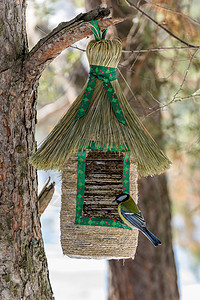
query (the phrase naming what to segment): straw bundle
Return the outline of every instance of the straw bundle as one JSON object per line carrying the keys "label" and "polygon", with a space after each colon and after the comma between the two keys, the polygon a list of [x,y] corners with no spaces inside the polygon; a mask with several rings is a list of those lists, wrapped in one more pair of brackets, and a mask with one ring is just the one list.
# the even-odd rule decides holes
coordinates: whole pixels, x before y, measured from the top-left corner
{"label": "straw bundle", "polygon": [[[139,174],[143,176],[159,174],[165,171],[170,165],[170,161],[160,149],[156,143],[144,127],[141,122],[135,114],[126,99],[119,85],[118,80],[112,81],[112,85],[116,94],[122,111],[127,124],[127,126],[118,121],[114,112],[103,85],[102,80],[97,79],[96,83],[88,109],[84,116],[76,120],[75,119],[87,87],[88,81],[86,83],[81,93],[74,102],[72,106],[58,123],[37,151],[31,158],[31,162],[37,169],[61,169],[72,153],[74,153],[81,149],[86,149],[92,142],[96,142],[99,146],[105,149],[114,144],[117,152],[123,149],[131,152]],[[102,40],[96,41],[92,41],[88,44],[87,51],[87,55],[90,65],[102,66],[116,68],[120,60],[122,47],[120,40]]]}

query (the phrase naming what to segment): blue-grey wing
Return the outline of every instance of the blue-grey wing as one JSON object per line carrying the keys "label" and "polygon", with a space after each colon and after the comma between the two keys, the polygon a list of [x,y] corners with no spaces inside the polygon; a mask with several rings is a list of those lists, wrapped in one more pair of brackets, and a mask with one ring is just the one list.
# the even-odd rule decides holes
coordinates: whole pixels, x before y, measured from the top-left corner
{"label": "blue-grey wing", "polygon": [[127,219],[127,220],[132,226],[142,230],[142,229],[146,227],[146,226],[143,216],[141,212],[137,213],[128,212],[128,211],[123,209],[123,207],[121,207],[121,213],[124,218]]}

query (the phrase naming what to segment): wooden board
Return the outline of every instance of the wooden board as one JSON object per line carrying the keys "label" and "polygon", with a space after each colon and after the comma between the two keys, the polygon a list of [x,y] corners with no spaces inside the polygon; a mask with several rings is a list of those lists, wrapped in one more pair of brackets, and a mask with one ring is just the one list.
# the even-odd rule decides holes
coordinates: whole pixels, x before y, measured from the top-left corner
{"label": "wooden board", "polygon": [[107,218],[118,219],[118,214],[117,207],[116,203],[112,203],[116,196],[123,192],[123,162],[124,156],[122,153],[110,152],[94,151],[90,151],[87,156],[86,162],[85,181],[85,192],[83,210],[83,215],[88,217]]}

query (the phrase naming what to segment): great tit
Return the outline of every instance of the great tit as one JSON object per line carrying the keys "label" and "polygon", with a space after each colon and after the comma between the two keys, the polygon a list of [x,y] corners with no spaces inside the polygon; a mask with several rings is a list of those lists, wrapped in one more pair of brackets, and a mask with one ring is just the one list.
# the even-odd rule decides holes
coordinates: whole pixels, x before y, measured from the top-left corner
{"label": "great tit", "polygon": [[119,194],[113,202],[117,202],[118,204],[118,212],[120,217],[123,221],[124,223],[133,228],[135,228],[141,231],[153,244],[155,246],[161,245],[161,243],[159,239],[146,228],[146,224],[143,216],[141,212],[136,204],[129,194]]}

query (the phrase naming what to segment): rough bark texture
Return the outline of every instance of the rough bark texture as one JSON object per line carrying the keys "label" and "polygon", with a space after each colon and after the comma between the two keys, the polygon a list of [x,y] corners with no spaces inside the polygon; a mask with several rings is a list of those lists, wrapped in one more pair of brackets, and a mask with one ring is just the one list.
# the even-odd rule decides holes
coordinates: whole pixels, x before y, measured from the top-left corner
{"label": "rough bark texture", "polygon": [[[179,299],[176,270],[172,245],[170,202],[168,195],[166,179],[166,175],[162,175],[151,178],[142,178],[139,182],[139,206],[145,217],[149,229],[159,237],[162,242],[162,246],[156,248],[141,234],[139,234],[139,243],[134,260],[113,260],[109,261],[109,277],[108,275],[109,285],[108,296],[109,300],[136,300],[140,299],[147,300],[175,300]],[[126,65],[127,73],[127,79],[136,96],[140,101],[140,103],[134,100],[133,96],[127,92],[127,98],[129,99],[132,106],[139,114],[144,114],[144,106],[149,106],[150,104],[143,101],[147,98],[145,92],[151,90],[155,87],[155,92],[159,93],[159,82],[156,80],[154,56],[146,54],[141,57],[138,63],[135,63],[135,57],[126,57],[127,61]],[[140,42],[145,43],[145,40],[141,40],[132,37],[130,29],[134,32],[132,21],[134,10],[119,4],[123,2],[112,1],[111,5],[113,9],[113,15],[124,17],[128,17],[126,21],[116,26],[118,35],[123,41],[124,47],[134,49]],[[154,115],[151,119],[152,127],[148,123],[149,130],[159,141],[162,145],[161,115],[159,113]],[[102,1],[86,0],[86,4],[87,9],[91,9]],[[153,79],[150,81],[143,82],[142,77],[148,77]],[[145,34],[149,40],[152,33],[149,28],[149,32]],[[134,64],[134,72],[132,73],[128,70]],[[146,73],[149,69],[151,73]]]}
{"label": "rough bark texture", "polygon": [[[36,103],[38,80],[46,65],[64,49],[69,45],[67,39],[60,49],[52,49],[56,43],[57,39],[63,40],[66,32],[61,26],[54,32],[51,33],[51,38],[39,43],[40,47],[36,47],[37,51],[28,55],[28,48],[25,27],[25,18],[26,0],[2,0],[0,3],[0,42],[1,46],[0,51],[0,143],[1,147],[0,156],[0,233],[0,274],[1,278],[0,283],[0,291],[1,299],[5,300],[24,299],[53,299],[52,290],[49,281],[47,264],[41,232],[40,223],[40,215],[38,206],[36,170],[29,163],[29,157],[35,150],[35,145],[34,134],[36,119]],[[76,40],[81,39],[85,36],[85,30],[80,31],[80,27],[75,24],[74,31],[70,31],[71,35],[76,34]],[[97,12],[96,18],[102,17],[100,9],[98,14]],[[41,49],[45,50],[45,56],[42,60],[42,54]],[[88,30],[86,34],[92,34],[91,30]],[[86,13],[83,18],[88,18]]]}
{"label": "rough bark texture", "polygon": [[0,11],[2,24],[0,37],[1,41],[1,47],[0,64],[2,70],[0,80],[0,143],[1,147],[0,158],[1,200],[0,217],[1,217],[0,226],[1,261],[0,266],[1,281],[0,288],[1,299],[52,299],[52,290],[49,282],[47,265],[41,233],[37,197],[37,187],[36,170],[31,167],[28,161],[30,155],[35,150],[34,133],[36,114],[35,103],[36,105],[36,94],[37,82],[32,82],[26,75],[22,67],[24,57],[28,50],[25,28],[25,1],[2,1]]}

